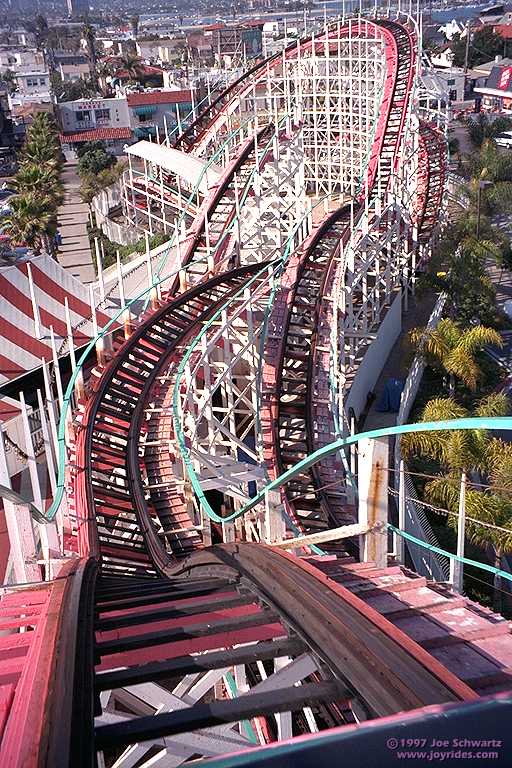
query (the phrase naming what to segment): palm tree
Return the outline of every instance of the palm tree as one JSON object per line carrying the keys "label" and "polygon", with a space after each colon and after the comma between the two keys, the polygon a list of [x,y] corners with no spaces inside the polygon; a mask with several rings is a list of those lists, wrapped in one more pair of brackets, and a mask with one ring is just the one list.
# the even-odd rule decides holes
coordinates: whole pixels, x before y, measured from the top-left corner
{"label": "palm tree", "polygon": [[28,163],[23,163],[11,183],[12,186],[18,194],[39,194],[43,190],[46,197],[52,201],[54,209],[58,206],[62,199],[62,186],[59,180],[58,172],[54,167],[46,165],[36,165]]}
{"label": "palm tree", "polygon": [[21,157],[22,162],[26,162],[43,165],[47,163],[57,167],[60,165],[61,157],[61,149],[56,126],[51,117],[45,113],[40,113],[35,117],[33,122],[27,132],[25,143],[22,150]]}
{"label": "palm tree", "polygon": [[25,143],[22,149],[21,156],[21,163],[42,164],[50,166],[56,169],[59,165],[59,162],[52,148],[39,142],[31,141]]}
{"label": "palm tree", "polygon": [[[401,437],[401,447],[403,455],[407,460],[414,456],[426,456],[438,462],[442,474],[426,483],[424,494],[428,502],[454,513],[458,512],[460,496],[460,476],[463,471],[474,479],[476,483],[486,486],[485,490],[467,488],[465,500],[466,520],[466,534],[472,542],[484,548],[491,548],[496,569],[503,569],[503,557],[512,550],[512,445],[492,437],[484,430],[447,430],[424,433],[412,433]],[[453,418],[467,417],[471,413],[451,398],[439,398],[429,401],[422,412],[421,421],[442,421]],[[508,398],[502,394],[494,394],[480,401],[472,415],[486,417],[503,416],[509,414],[510,404]],[[501,578],[497,573],[494,578],[494,607],[498,612],[502,610]],[[456,515],[448,515],[448,525],[457,528]]]}
{"label": "palm tree", "polygon": [[34,193],[15,195],[9,202],[11,213],[3,219],[4,230],[15,245],[26,245],[33,248],[38,254],[43,248],[49,252],[50,248],[49,237],[55,233],[55,216],[52,201],[45,197]]}
{"label": "palm tree", "polygon": [[130,83],[137,83],[143,74],[143,65],[140,59],[135,55],[128,53],[121,57],[120,65],[120,69],[126,71]]}
{"label": "palm tree", "polygon": [[138,33],[139,21],[140,21],[139,16],[140,15],[135,14],[130,17],[130,24],[134,38],[136,38]]}
{"label": "palm tree", "polygon": [[93,27],[90,23],[86,22],[81,31],[86,43],[88,56],[90,63],[92,80],[96,87],[97,85],[97,55],[96,48],[95,31]]}
{"label": "palm tree", "polygon": [[476,391],[477,385],[483,376],[483,373],[477,359],[477,354],[487,345],[491,344],[500,347],[504,345],[499,333],[494,329],[480,325],[465,329],[448,317],[440,321],[436,328],[414,328],[410,333],[410,340],[413,345],[424,357],[428,365],[445,371],[449,377],[449,390],[452,395],[455,390],[455,379],[459,379],[470,391]]}

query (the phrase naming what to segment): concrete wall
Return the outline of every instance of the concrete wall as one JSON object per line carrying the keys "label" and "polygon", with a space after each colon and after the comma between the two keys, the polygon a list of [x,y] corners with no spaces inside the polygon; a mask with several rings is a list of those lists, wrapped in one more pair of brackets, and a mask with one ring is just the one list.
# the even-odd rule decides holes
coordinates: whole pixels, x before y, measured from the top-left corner
{"label": "concrete wall", "polygon": [[401,331],[401,293],[398,293],[379,328],[376,339],[371,342],[359,366],[355,377],[345,402],[345,410],[347,414],[352,407],[358,419],[364,408],[368,394],[374,387],[392,349]]}

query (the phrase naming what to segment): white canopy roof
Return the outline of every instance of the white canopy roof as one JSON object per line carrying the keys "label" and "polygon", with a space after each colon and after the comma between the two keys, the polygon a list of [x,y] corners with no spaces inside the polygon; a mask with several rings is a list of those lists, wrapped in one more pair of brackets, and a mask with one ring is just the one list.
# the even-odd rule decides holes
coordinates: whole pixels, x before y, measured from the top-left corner
{"label": "white canopy roof", "polygon": [[128,154],[154,163],[175,174],[193,187],[199,182],[199,189],[204,195],[209,188],[216,184],[221,176],[222,170],[218,165],[212,164],[205,170],[208,162],[185,152],[159,144],[143,140],[126,148]]}

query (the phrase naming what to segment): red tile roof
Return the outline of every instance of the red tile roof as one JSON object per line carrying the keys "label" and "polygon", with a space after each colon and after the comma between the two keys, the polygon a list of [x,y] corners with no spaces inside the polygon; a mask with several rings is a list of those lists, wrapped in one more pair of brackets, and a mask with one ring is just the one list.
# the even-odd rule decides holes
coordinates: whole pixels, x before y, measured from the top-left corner
{"label": "red tile roof", "polygon": [[499,24],[494,27],[494,32],[500,36],[504,39],[512,39],[512,24]]}
{"label": "red tile roof", "polygon": [[[163,73],[162,68],[150,65],[139,63],[140,76],[162,75]],[[121,68],[115,71],[115,77],[121,79],[129,79],[131,76],[126,69]]]}
{"label": "red tile roof", "polygon": [[101,140],[132,139],[132,132],[130,128],[98,128],[91,130],[73,133],[64,134],[60,134],[60,139],[61,143],[75,143]]}
{"label": "red tile roof", "polygon": [[191,102],[191,94],[190,90],[178,90],[176,91],[154,91],[142,93],[132,93],[127,95],[128,106],[132,107],[155,104],[172,104],[184,102]]}

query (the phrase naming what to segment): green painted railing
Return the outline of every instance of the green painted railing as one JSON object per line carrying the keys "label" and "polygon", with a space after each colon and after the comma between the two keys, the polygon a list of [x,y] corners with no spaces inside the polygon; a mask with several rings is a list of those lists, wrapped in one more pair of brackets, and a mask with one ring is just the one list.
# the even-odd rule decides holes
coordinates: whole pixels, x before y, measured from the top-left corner
{"label": "green painted railing", "polygon": [[422,547],[427,550],[443,556],[466,565],[469,565],[494,574],[512,582],[512,574],[503,570],[487,564],[454,554],[421,540],[387,522],[388,529],[402,537],[406,540]]}
{"label": "green painted railing", "polygon": [[[323,459],[364,439],[375,439],[417,432],[481,429],[490,430],[512,430],[512,417],[479,418],[473,417],[469,418],[432,422],[425,422],[386,427],[357,434],[338,439],[310,454],[261,489],[240,509],[224,517],[218,515],[211,509],[199,482],[193,471],[189,476],[193,488],[204,509],[212,520],[217,523],[230,522],[248,513],[265,500],[266,493],[277,490],[293,479],[296,475],[302,473]],[[178,394],[175,389],[173,407]],[[188,457],[187,470],[190,463],[190,457]],[[182,445],[187,455],[186,445]]]}

